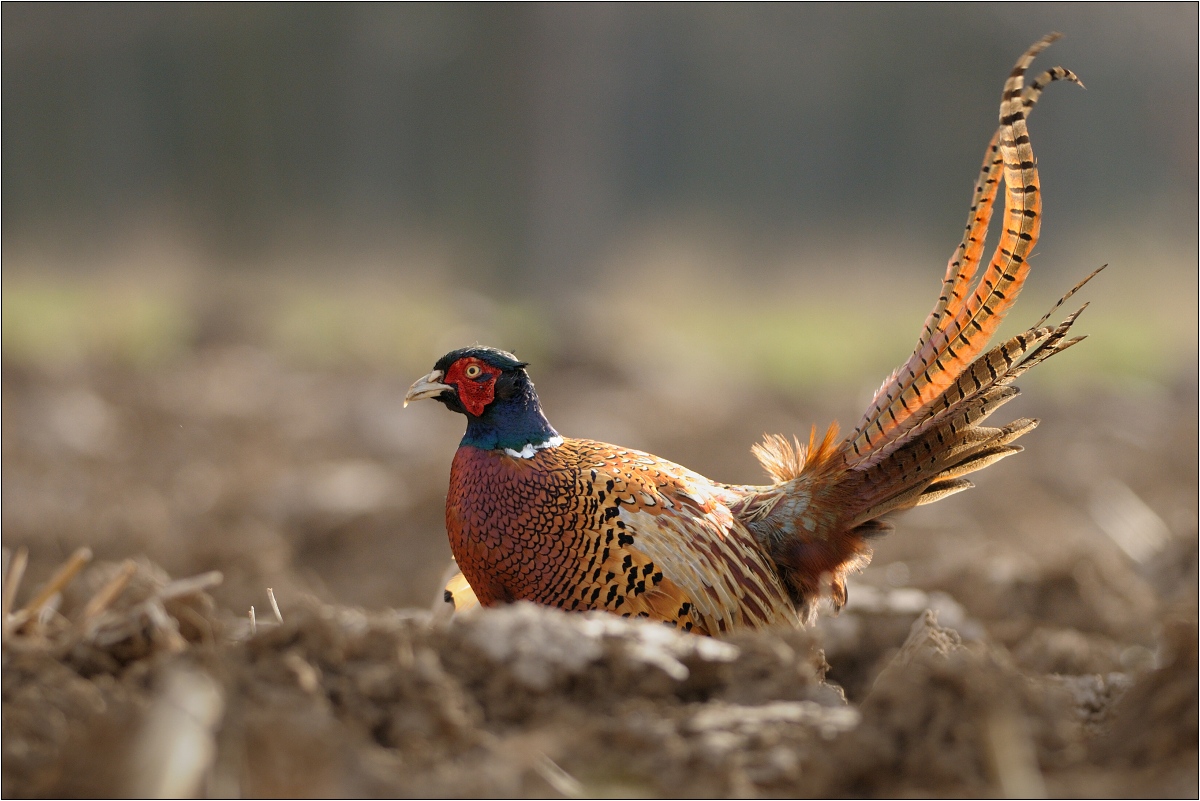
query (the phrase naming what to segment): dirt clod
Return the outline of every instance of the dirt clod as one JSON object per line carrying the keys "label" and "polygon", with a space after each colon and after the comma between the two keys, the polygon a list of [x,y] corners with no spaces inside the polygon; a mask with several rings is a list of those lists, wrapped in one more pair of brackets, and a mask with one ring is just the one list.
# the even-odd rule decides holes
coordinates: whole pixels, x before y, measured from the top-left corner
{"label": "dirt clod", "polygon": [[[992,641],[966,641],[929,608],[914,617],[909,633],[857,705],[828,680],[819,631],[764,631],[720,641],[599,613],[578,616],[521,603],[439,622],[426,612],[371,612],[304,601],[287,610],[285,621],[252,632],[199,589],[163,605],[170,621],[191,620],[191,626],[165,624],[144,610],[174,588],[190,586],[143,562],[100,628],[75,624],[89,597],[63,606],[61,623],[42,634],[14,634],[4,640],[4,792],[9,795],[586,795],[747,795],[1042,794],[1096,786],[1098,772],[1125,788],[1130,774],[1156,768],[1164,790],[1182,790],[1196,754],[1196,617],[1176,614],[1165,627],[1160,667],[1139,671],[1069,676],[1030,669],[1034,655],[1057,650],[1034,638],[1020,659]],[[85,570],[79,589],[102,587],[123,567],[102,563]],[[1074,649],[1088,650],[1088,638],[1053,633]],[[896,612],[879,606],[859,616]]]}

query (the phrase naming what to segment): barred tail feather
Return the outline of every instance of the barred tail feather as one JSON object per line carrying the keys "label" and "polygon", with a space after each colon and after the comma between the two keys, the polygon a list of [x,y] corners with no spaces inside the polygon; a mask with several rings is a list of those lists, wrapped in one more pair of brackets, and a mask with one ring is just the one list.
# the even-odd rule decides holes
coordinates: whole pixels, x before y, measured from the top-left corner
{"label": "barred tail feather", "polygon": [[1011,383],[1030,368],[1080,342],[1084,337],[1067,337],[1071,327],[1084,309],[1080,309],[1053,328],[1032,328],[1000,344],[976,360],[938,400],[932,414],[904,438],[879,451],[879,460],[869,467],[851,469],[845,479],[854,487],[856,502],[848,527],[860,526],[884,514],[934,501],[973,485],[963,477],[1022,450],[1012,442],[1037,427],[1037,419],[1021,418],[999,429],[980,425],[996,410],[1020,393]]}
{"label": "barred tail feather", "polygon": [[[1040,199],[1036,167],[1025,126],[1025,115],[1036,103],[1046,85],[1059,79],[1080,83],[1075,73],[1058,66],[1042,74],[1025,88],[1022,77],[1035,56],[1059,36],[1053,33],[1030,48],[1020,59],[1006,83],[1001,108],[1001,124],[990,145],[976,185],[965,234],[948,265],[941,295],[928,317],[913,356],[886,380],[846,445],[845,458],[849,466],[869,466],[882,458],[876,451],[920,423],[929,407],[986,346],[988,340],[1016,299],[1028,272],[1027,255],[1037,241],[1040,224]],[[970,288],[978,268],[1001,173],[1006,183],[1005,229],[987,270],[971,292]]]}
{"label": "barred tail feather", "polygon": [[[919,351],[927,343],[934,332],[945,328],[959,307],[981,259],[995,199],[1002,175],[1001,137],[1005,129],[1002,125],[995,132],[988,146],[981,170],[975,184],[963,238],[948,263],[942,291],[925,324],[915,350]],[[1022,104],[1027,114],[1032,110],[1049,84],[1059,80],[1065,80],[1083,86],[1077,75],[1069,69],[1058,66],[1041,73],[1023,92]]]}
{"label": "barred tail feather", "polygon": [[[986,343],[986,339],[1016,297],[1028,271],[1025,255],[1037,238],[1040,209],[1037,172],[1024,123],[1024,111],[1020,101],[1023,90],[1023,75],[1034,55],[1054,39],[1047,37],[1030,49],[1018,62],[1005,84],[1000,113],[1000,145],[1006,189],[1004,230],[988,268],[967,300],[951,312],[949,305],[940,314],[937,329],[926,343],[920,346],[899,373],[900,385],[883,389],[883,397],[874,402],[864,417],[851,444],[856,462],[861,461],[867,466],[878,461],[877,449],[918,422],[925,404],[939,395]],[[943,328],[940,317],[948,316],[950,321]],[[987,215],[976,215],[979,226]],[[972,276],[976,265],[970,263],[968,270]],[[995,197],[989,190],[984,199]]]}

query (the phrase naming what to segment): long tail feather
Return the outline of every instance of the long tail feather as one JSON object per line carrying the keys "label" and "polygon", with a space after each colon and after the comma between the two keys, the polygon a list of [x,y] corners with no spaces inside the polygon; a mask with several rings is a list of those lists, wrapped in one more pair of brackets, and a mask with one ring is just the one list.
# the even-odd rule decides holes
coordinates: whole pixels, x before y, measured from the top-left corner
{"label": "long tail feather", "polygon": [[1010,443],[1036,427],[1038,421],[1023,418],[999,429],[980,426],[997,409],[1020,393],[1011,383],[1030,368],[1081,341],[1084,337],[1066,338],[1071,327],[1082,311],[1082,307],[1054,328],[1034,328],[1013,337],[984,354],[939,398],[932,414],[911,432],[905,441],[895,441],[882,451],[880,461],[870,467],[852,470],[865,476],[856,486],[857,511],[849,525],[859,525],[883,514],[934,500],[925,493],[940,493],[944,482],[970,474],[1020,450]]}
{"label": "long tail feather", "polygon": [[1079,282],[1070,290],[1059,299],[1033,326],[1035,328],[1039,327],[1049,319],[1062,305],[1109,265],[1105,264],[1098,268]]}
{"label": "long tail feather", "polygon": [[[935,331],[944,329],[959,307],[978,266],[984,246],[997,190],[1002,176],[1001,136],[1004,130],[1002,126],[997,128],[988,146],[984,160],[972,194],[973,199],[962,239],[948,263],[942,291],[937,303],[927,319],[915,350],[921,350]],[[1064,80],[1083,86],[1077,75],[1069,69],[1057,66],[1042,73],[1023,91],[1022,104],[1027,114],[1033,109],[1047,85],[1055,81]]]}
{"label": "long tail feather", "polygon": [[[912,357],[882,385],[846,446],[845,459],[850,466],[869,466],[881,458],[876,451],[920,423],[928,404],[939,396],[984,348],[1018,294],[1028,272],[1027,255],[1036,242],[1039,228],[1040,202],[1036,167],[1025,126],[1025,114],[1033,107],[1045,86],[1056,80],[1080,81],[1072,72],[1058,66],[1042,74],[1028,88],[1022,88],[1024,74],[1035,55],[1059,37],[1055,34],[1044,38],[1022,56],[1006,83],[1001,106],[1001,125],[991,143],[978,180],[964,237],[949,263],[941,295],[927,321]],[[972,292],[968,291],[977,270],[1001,172],[1006,184],[1005,229],[989,267]]]}

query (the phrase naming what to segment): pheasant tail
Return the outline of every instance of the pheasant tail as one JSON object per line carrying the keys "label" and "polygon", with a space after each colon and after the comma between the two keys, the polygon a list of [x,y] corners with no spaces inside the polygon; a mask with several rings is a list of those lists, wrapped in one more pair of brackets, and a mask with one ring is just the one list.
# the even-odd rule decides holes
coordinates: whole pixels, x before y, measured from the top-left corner
{"label": "pheasant tail", "polygon": [[[1050,81],[1064,80],[1080,83],[1074,73],[1059,66],[1045,72],[1026,88],[1022,78],[1035,56],[1060,36],[1052,34],[1039,41],[1020,58],[1005,85],[1000,112],[1000,125],[989,145],[975,188],[963,239],[951,257],[938,301],[929,315],[912,356],[883,383],[851,437],[849,462],[876,463],[909,438],[927,406],[952,384],[971,361],[980,354],[1020,292],[1028,272],[1027,256],[1037,242],[1040,225],[1040,191],[1037,171],[1024,119]],[[1000,181],[1006,184],[1004,229],[987,271],[975,282]]]}
{"label": "pheasant tail", "polygon": [[[1022,80],[1034,57],[1059,36],[1054,33],[1038,42],[1022,56],[1004,86],[999,127],[990,144],[976,183],[964,236],[950,259],[940,296],[927,319],[912,356],[883,383],[856,429],[837,448],[837,458],[812,459],[812,442],[808,449],[772,437],[754,451],[778,484],[747,507],[770,508],[749,525],[777,563],[794,601],[809,614],[817,597],[829,596],[837,608],[845,601],[845,576],[870,560],[869,539],[891,529],[879,516],[934,501],[974,486],[966,476],[1022,449],[1013,442],[1037,426],[1037,420],[1022,418],[1000,428],[983,426],[989,415],[1020,392],[1011,383],[1026,370],[1083,339],[1067,336],[1081,309],[1056,326],[1043,327],[1049,313],[1032,328],[984,352],[991,337],[1018,296],[1028,273],[1028,256],[1038,239],[1041,206],[1038,173],[1024,118],[1050,82],[1065,80],[1082,85],[1074,73],[1059,66],[1045,72],[1026,88]],[[1000,180],[1006,187],[1003,231],[985,272],[976,278]],[[788,504],[768,497],[772,493],[810,499],[799,522],[787,519]],[[1062,297],[1050,314],[1091,279],[1099,269]]]}

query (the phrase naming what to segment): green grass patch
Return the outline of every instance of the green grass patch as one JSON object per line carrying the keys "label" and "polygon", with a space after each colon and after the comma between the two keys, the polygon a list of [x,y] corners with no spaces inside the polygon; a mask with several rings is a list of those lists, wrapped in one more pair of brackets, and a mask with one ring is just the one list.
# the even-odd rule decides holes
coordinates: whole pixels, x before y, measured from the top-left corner
{"label": "green grass patch", "polygon": [[190,340],[193,322],[185,307],[169,294],[135,286],[100,286],[84,283],[30,281],[15,283],[6,281],[3,289],[2,308],[3,355],[6,360],[30,364],[63,365],[96,358],[112,359],[139,367],[147,367],[170,359],[186,348]]}

